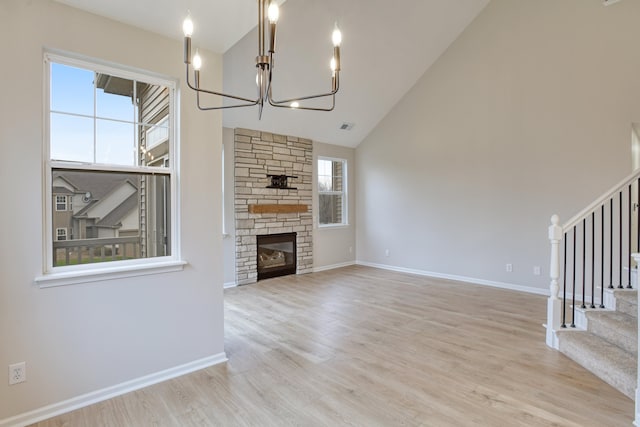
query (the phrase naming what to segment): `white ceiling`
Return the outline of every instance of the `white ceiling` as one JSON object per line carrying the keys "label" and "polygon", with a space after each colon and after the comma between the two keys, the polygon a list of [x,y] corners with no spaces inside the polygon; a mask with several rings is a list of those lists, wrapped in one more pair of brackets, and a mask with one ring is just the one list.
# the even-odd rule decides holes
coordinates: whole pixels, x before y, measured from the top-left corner
{"label": "white ceiling", "polygon": [[[332,56],[331,33],[336,20],[343,31],[341,88],[336,97],[336,109],[328,113],[266,107],[259,122],[257,107],[224,110],[223,121],[226,127],[243,127],[305,137],[317,141],[353,147],[357,146],[458,36],[490,0],[289,0],[282,4],[278,28],[273,85],[273,98],[280,99],[325,92],[330,89],[329,60]],[[224,92],[251,98],[255,98],[255,57],[257,53],[257,0],[142,0],[56,0],[66,4],[177,39],[182,39],[181,24],[187,10],[191,11],[195,27],[194,44],[224,54]],[[343,122],[355,123],[354,129],[347,131],[338,129]],[[201,74],[205,82],[207,70],[205,66]]]}

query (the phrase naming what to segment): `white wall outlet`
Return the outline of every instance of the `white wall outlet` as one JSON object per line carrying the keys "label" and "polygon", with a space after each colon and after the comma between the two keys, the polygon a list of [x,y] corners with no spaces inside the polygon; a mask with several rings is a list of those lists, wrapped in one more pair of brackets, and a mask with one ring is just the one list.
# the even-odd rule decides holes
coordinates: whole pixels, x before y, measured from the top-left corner
{"label": "white wall outlet", "polygon": [[534,266],[533,269],[533,274],[536,276],[540,276],[541,274],[541,267],[539,266]]}
{"label": "white wall outlet", "polygon": [[507,265],[506,263],[505,270],[507,272],[512,272],[513,270],[513,265],[509,263]]}
{"label": "white wall outlet", "polygon": [[385,249],[385,256],[386,256],[388,257],[390,253],[389,249]]}
{"label": "white wall outlet", "polygon": [[26,381],[26,366],[25,362],[22,362],[10,365],[9,366],[9,385],[12,385],[24,382]]}
{"label": "white wall outlet", "polygon": [[349,252],[350,254],[353,253],[353,248],[351,245],[349,248]]}

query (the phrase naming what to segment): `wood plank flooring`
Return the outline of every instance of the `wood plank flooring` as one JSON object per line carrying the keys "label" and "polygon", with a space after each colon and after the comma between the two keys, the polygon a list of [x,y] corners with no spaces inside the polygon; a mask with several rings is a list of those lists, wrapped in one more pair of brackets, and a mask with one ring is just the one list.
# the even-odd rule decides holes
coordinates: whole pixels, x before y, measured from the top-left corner
{"label": "wood plank flooring", "polygon": [[631,426],[635,403],[558,352],[547,348],[542,324],[545,320],[546,297],[356,266],[317,273],[272,279],[225,291],[227,363],[206,369],[35,424],[40,427],[79,426],[495,426]]}

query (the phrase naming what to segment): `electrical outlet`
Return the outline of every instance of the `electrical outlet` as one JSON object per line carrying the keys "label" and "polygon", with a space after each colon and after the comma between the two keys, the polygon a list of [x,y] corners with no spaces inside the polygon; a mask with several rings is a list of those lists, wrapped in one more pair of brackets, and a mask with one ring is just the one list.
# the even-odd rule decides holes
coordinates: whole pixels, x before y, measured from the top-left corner
{"label": "electrical outlet", "polygon": [[388,257],[390,253],[389,249],[385,249],[385,256],[386,256]]}
{"label": "electrical outlet", "polygon": [[513,270],[513,265],[509,263],[507,265],[506,263],[505,270],[507,272],[512,272]]}
{"label": "electrical outlet", "polygon": [[541,267],[539,266],[534,266],[533,269],[533,274],[536,276],[540,276],[541,274]]}
{"label": "electrical outlet", "polygon": [[349,248],[349,252],[350,254],[353,253],[353,248],[351,245]]}
{"label": "electrical outlet", "polygon": [[26,366],[25,362],[22,362],[10,365],[9,366],[9,385],[12,385],[24,382],[26,381]]}

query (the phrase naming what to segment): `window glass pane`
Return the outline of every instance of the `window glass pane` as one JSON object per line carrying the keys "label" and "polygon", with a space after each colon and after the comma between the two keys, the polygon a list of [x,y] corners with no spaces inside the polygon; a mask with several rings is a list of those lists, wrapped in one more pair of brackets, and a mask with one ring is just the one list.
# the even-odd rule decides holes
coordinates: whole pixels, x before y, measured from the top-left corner
{"label": "window glass pane", "polygon": [[63,114],[51,113],[50,118],[50,153],[51,159],[82,162],[93,162],[93,142],[94,138],[93,131],[93,119]]}
{"label": "window glass pane", "polygon": [[320,224],[342,224],[343,222],[342,214],[343,210],[342,201],[343,200],[342,195],[337,195],[319,194],[319,216]]}
{"label": "window glass pane", "polygon": [[136,126],[132,123],[125,123],[98,119],[96,122],[97,130],[96,135],[97,139],[96,150],[96,162],[101,163],[132,166],[136,165]]}
{"label": "window glass pane", "polygon": [[133,102],[133,97],[134,93],[133,89],[134,81],[101,73],[96,73],[96,97],[97,117],[122,120],[132,122],[136,122],[135,111],[135,106]]}
{"label": "window glass pane", "polygon": [[318,160],[318,187],[319,191],[333,191],[332,168],[332,161],[328,160]]}
{"label": "window glass pane", "polygon": [[[170,175],[133,174],[105,172],[54,170],[52,172],[52,187],[72,186],[79,195],[74,204],[74,211],[53,212],[52,229],[57,233],[53,237],[53,267],[61,266],[132,259],[157,257],[170,255]],[[62,228],[68,229],[70,233],[65,233],[65,241],[60,241],[57,231]]]}
{"label": "window glass pane", "polygon": [[54,111],[61,111],[76,114],[88,115],[92,116],[94,112],[94,71],[81,69],[60,64],[51,63],[51,104],[50,109]]}

